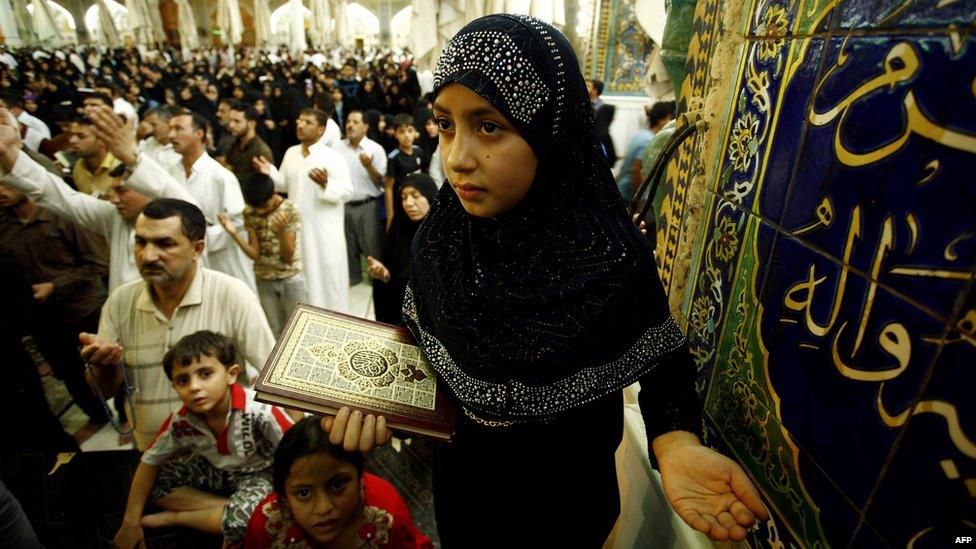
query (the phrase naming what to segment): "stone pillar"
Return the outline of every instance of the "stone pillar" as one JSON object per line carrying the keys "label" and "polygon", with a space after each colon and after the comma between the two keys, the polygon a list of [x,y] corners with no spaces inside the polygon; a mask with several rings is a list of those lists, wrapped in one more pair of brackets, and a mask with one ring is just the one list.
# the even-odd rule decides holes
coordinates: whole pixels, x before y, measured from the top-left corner
{"label": "stone pillar", "polygon": [[378,13],[377,14],[380,27],[379,46],[390,46],[392,43],[392,37],[391,22],[393,14],[393,6],[391,2],[385,1],[377,4]]}
{"label": "stone pillar", "polygon": [[15,47],[20,46],[22,42],[19,33],[13,13],[12,7],[9,0],[0,0],[0,35],[2,35],[2,43]]}
{"label": "stone pillar", "polygon": [[87,27],[84,19],[85,13],[94,2],[91,0],[59,0],[59,3],[68,10],[75,21],[77,39],[79,44],[88,44],[92,42],[93,38]]}

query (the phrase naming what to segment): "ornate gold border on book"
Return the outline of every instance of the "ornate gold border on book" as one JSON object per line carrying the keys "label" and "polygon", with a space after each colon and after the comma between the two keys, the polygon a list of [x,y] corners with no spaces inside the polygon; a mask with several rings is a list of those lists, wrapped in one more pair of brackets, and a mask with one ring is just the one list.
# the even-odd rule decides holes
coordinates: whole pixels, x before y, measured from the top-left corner
{"label": "ornate gold border on book", "polygon": [[[341,401],[374,408],[387,409],[403,415],[439,420],[436,412],[436,379],[434,373],[420,351],[393,329],[380,340],[375,332],[375,328],[350,320],[331,318],[325,323],[315,311],[304,310],[299,312],[289,336],[275,358],[273,367],[266,380],[267,384],[289,389],[324,399]],[[371,396],[344,391],[328,385],[308,380],[297,379],[291,370],[299,361],[301,366],[313,361],[325,364],[334,361],[337,365],[338,375],[364,392],[375,393]],[[376,390],[388,387],[395,395],[397,378],[400,383],[415,383],[416,390],[429,394],[429,402],[415,405],[406,405],[396,400],[375,395]],[[349,341],[340,347],[327,341],[323,336],[309,333],[316,325],[325,330],[337,329],[355,332],[364,336],[361,340]],[[304,350],[312,355],[311,359],[297,359],[296,355]],[[405,348],[395,349],[390,347],[389,341],[403,344]],[[414,380],[403,379],[411,376],[419,378]],[[411,355],[410,350],[415,350],[417,355]]]}

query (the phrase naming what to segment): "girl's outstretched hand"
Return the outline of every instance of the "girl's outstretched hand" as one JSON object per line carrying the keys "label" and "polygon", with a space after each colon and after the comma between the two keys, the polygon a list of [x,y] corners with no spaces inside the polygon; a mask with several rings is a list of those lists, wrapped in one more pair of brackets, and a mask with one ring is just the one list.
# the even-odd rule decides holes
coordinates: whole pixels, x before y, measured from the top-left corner
{"label": "girl's outstretched hand", "polygon": [[335,417],[324,417],[321,426],[329,435],[329,439],[332,444],[341,445],[347,451],[354,451],[367,452],[378,446],[384,445],[390,442],[392,434],[387,427],[385,417],[368,414],[364,417],[362,412],[342,406]]}
{"label": "girl's outstretched hand", "polygon": [[[691,527],[706,534],[715,541],[742,540],[757,519],[766,520],[770,516],[762,502],[758,491],[739,465],[727,457],[699,443],[696,437],[690,433],[674,432],[657,437],[654,442],[654,450],[658,460],[664,491],[675,511]],[[661,440],[670,436],[672,440]]]}

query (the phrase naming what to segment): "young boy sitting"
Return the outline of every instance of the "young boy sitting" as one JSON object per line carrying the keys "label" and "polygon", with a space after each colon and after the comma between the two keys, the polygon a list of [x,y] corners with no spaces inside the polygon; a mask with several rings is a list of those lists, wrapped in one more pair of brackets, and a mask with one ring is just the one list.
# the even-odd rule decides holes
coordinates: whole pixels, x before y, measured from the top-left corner
{"label": "young boy sitting", "polygon": [[254,173],[242,180],[242,191],[246,206],[243,213],[248,239],[243,238],[224,214],[219,215],[220,222],[249,258],[254,261],[254,271],[260,302],[275,336],[279,335],[290,313],[297,303],[306,301],[306,290],[301,261],[297,248],[297,235],[301,228],[300,214],[294,204],[275,193],[273,179],[262,173]]}
{"label": "young boy sitting", "polygon": [[427,172],[430,159],[421,147],[415,146],[414,142],[418,135],[411,116],[406,114],[400,114],[394,117],[393,122],[398,148],[388,154],[387,171],[384,179],[385,187],[385,203],[387,215],[386,228],[390,228],[393,216],[393,190],[397,184],[411,174],[420,171]]}
{"label": "young boy sitting", "polygon": [[[240,367],[235,361],[235,348],[227,337],[208,331],[200,331],[182,338],[163,358],[163,367],[184,406],[166,419],[156,437],[142,457],[133,479],[122,524],[115,538],[115,547],[143,546],[143,527],[183,526],[223,535],[225,547],[242,542],[249,517],[256,505],[273,490],[270,469],[278,443],[293,422],[281,409],[255,401],[253,393],[236,382]],[[147,500],[162,508],[164,512],[142,516]]]}

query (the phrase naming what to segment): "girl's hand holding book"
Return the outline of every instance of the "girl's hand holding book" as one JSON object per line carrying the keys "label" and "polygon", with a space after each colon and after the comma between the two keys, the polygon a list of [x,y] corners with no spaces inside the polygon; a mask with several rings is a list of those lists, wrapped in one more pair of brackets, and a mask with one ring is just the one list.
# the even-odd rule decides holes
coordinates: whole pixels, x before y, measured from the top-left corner
{"label": "girl's hand holding book", "polygon": [[352,410],[347,407],[342,407],[335,417],[325,417],[322,421],[322,429],[329,433],[329,439],[331,443],[337,445],[341,444],[346,451],[354,451],[367,452],[377,447],[389,443],[392,438],[392,433],[387,429],[385,416],[364,415],[360,410]]}

